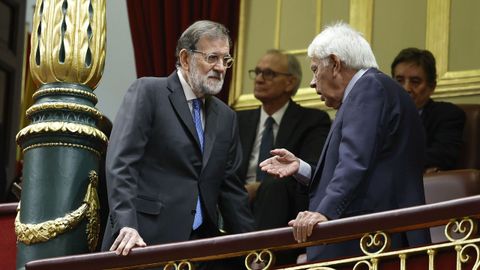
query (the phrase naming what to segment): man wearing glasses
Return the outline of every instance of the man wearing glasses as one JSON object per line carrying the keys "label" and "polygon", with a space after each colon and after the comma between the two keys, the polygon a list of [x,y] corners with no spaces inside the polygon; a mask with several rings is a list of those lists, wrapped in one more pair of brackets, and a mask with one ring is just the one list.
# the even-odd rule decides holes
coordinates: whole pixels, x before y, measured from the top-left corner
{"label": "man wearing glasses", "polygon": [[119,255],[127,255],[133,247],[183,241],[214,236],[218,235],[217,216],[217,205],[222,213],[225,229],[232,233],[253,231],[253,218],[249,209],[247,193],[235,173],[241,161],[241,153],[236,114],[225,104],[214,96],[221,90],[226,71],[234,63],[230,53],[231,40],[224,25],[209,21],[198,21],[185,30],[178,42],[176,50],[177,70],[167,78],[140,78],[130,86],[114,124],[107,153],[106,167],[110,212],[102,249],[114,251]]}
{"label": "man wearing glasses", "polygon": [[[301,211],[306,210],[308,206],[308,197],[306,189],[291,177],[280,181],[274,179],[259,170],[258,163],[271,156],[268,151],[275,148],[285,148],[313,164],[319,156],[330,127],[330,119],[327,113],[319,110],[303,108],[292,100],[300,85],[302,75],[301,66],[295,56],[276,50],[269,50],[260,59],[255,68],[249,71],[249,75],[254,81],[254,95],[262,104],[258,109],[239,111],[238,113],[240,136],[242,142],[243,158],[239,171],[239,176],[244,182],[251,198],[251,204],[258,230],[284,227]],[[276,254],[277,264],[284,264],[295,263],[296,256],[291,252],[283,254]]]}

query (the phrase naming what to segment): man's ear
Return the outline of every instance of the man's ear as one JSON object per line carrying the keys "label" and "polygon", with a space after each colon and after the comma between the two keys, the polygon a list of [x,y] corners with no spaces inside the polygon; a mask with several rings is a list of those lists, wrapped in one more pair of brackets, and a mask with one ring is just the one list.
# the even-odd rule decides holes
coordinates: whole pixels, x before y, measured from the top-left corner
{"label": "man's ear", "polygon": [[437,85],[436,81],[434,82],[430,84],[429,84],[431,88],[431,92],[433,93],[436,87],[436,83]]}
{"label": "man's ear", "polygon": [[332,67],[332,71],[334,76],[335,76],[340,73],[342,69],[342,65],[341,61],[338,57],[338,56],[332,54],[329,56]]}
{"label": "man's ear", "polygon": [[297,78],[293,76],[289,76],[287,79],[287,83],[285,88],[287,92],[293,93],[291,92],[293,92],[296,85],[298,81],[298,78]]}
{"label": "man's ear", "polygon": [[189,62],[190,60],[188,51],[186,49],[182,49],[181,51],[180,49],[179,56],[180,66],[181,66],[183,70],[189,70]]}

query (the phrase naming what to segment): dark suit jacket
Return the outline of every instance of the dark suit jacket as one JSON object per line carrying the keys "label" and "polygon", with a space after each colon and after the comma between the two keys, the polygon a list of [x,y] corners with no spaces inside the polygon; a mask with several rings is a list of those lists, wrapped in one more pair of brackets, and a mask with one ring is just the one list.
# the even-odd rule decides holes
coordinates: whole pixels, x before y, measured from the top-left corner
{"label": "dark suit jacket", "polygon": [[442,170],[448,170],[456,168],[460,152],[461,147],[463,143],[463,133],[466,117],[463,110],[451,103],[443,102],[436,102],[430,99],[423,109],[421,116],[426,134],[426,157],[425,168],[436,167]]}
{"label": "dark suit jacket", "polygon": [[[421,121],[416,109],[410,97],[399,85],[386,75],[375,69],[370,69],[358,80],[337,113],[328,136],[310,186],[311,193],[310,210],[324,214],[329,220],[425,204],[422,175],[423,169],[424,137]],[[361,254],[358,241],[307,248],[307,258],[311,260]],[[423,230],[402,235],[394,235],[392,242],[393,247],[429,243],[429,231]]]}
{"label": "dark suit jacket", "polygon": [[[328,114],[324,111],[302,107],[291,100],[281,121],[275,142],[274,148],[285,148],[304,160],[313,164],[315,163],[319,156],[330,127],[331,122]],[[293,177],[283,180],[274,179],[267,176],[258,190],[256,198],[253,204],[255,219],[259,229],[267,229],[287,226],[288,221],[296,217],[297,213],[307,209],[308,205],[308,198],[307,189],[298,187],[297,182]],[[238,172],[241,180],[245,181],[250,157],[257,132],[258,123],[260,118],[260,108],[237,112],[239,123],[240,135],[244,157]]]}
{"label": "dark suit jacket", "polygon": [[215,97],[207,97],[205,103],[205,129],[204,152],[202,156],[192,116],[176,71],[167,78],[157,78],[149,77],[136,80],[128,90],[115,120],[107,152],[106,168],[110,213],[102,249],[107,249],[120,229],[125,226],[137,229],[148,245],[188,240],[191,233],[198,194],[200,195],[205,229],[208,237],[217,235],[217,204],[222,212],[226,229],[234,234],[253,230],[253,219],[248,206],[247,193],[235,173],[242,159],[236,115],[228,106]]}

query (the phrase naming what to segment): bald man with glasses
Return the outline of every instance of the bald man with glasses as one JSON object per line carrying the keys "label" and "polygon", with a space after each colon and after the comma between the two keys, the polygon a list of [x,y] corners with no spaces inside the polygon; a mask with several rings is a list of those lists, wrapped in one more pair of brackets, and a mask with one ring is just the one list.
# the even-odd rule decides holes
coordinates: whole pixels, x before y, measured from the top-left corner
{"label": "bald man with glasses", "polygon": [[[296,57],[277,50],[269,50],[260,59],[255,68],[249,71],[250,78],[254,81],[254,95],[262,104],[259,108],[237,112],[243,153],[243,160],[238,171],[240,179],[243,180],[249,194],[256,223],[259,230],[283,227],[287,226],[288,222],[296,217],[298,212],[307,209],[308,205],[307,190],[292,178],[277,180],[259,171],[258,162],[270,157],[269,150],[276,148],[285,148],[310,161],[314,164],[320,154],[331,123],[329,116],[324,111],[302,107],[292,100],[300,85],[302,77],[301,67]],[[277,256],[277,264],[295,263],[296,254],[288,253]]]}

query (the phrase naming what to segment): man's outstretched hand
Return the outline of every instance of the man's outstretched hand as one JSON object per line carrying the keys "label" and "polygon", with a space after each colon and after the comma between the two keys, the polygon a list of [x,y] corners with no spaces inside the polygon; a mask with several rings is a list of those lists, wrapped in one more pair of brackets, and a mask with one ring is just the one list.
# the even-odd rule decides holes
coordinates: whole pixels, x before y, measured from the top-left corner
{"label": "man's outstretched hand", "polygon": [[276,177],[281,178],[285,177],[290,176],[298,172],[300,166],[300,162],[298,158],[286,149],[274,149],[269,152],[274,156],[261,162],[259,165],[262,171],[264,171]]}

